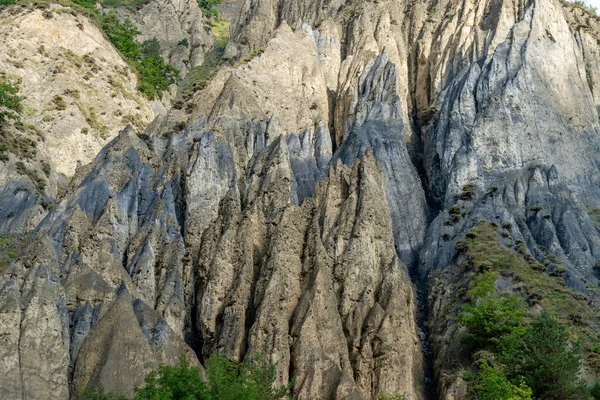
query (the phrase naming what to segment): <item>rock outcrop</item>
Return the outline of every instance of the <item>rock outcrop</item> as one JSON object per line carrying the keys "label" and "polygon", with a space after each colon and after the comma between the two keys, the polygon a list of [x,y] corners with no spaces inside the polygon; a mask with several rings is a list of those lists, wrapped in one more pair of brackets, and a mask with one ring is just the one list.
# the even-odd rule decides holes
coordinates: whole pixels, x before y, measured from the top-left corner
{"label": "rock outcrop", "polygon": [[70,177],[74,175],[77,165],[89,163],[108,142],[128,123],[142,130],[150,123],[154,116],[149,103],[136,89],[136,74],[105,38],[96,25],[86,17],[68,8],[51,5],[44,9],[10,8],[0,13],[0,64],[1,78],[17,86],[23,103],[20,121],[12,126],[3,127],[2,142],[7,148],[2,150],[3,158],[0,162],[0,234],[19,234],[32,231],[39,223],[55,199],[65,191]]}
{"label": "rock outcrop", "polygon": [[[150,369],[184,355],[195,364],[219,351],[237,360],[262,354],[276,367],[278,385],[293,381],[297,399],[376,399],[379,395],[401,394],[407,399],[466,399],[469,387],[464,374],[471,362],[456,317],[471,279],[472,257],[459,244],[480,234],[491,250],[514,256],[515,268],[497,283],[528,296],[531,307],[550,304],[549,293],[537,293],[535,283],[520,278],[518,268],[532,272],[590,313],[576,321],[597,333],[598,276],[600,199],[598,86],[599,18],[557,0],[508,1],[478,0],[335,2],[266,0],[224,4],[238,13],[231,25],[231,38],[213,75],[193,93],[178,94],[174,106],[142,132],[129,126],[101,150],[92,162],[77,169],[59,203],[25,240],[23,252],[0,275],[0,333],[2,354],[0,391],[16,398],[72,398],[87,386],[100,386],[129,395]],[[205,20],[195,3],[149,3],[137,11],[121,10],[139,25],[147,38],[158,37],[168,58],[187,67],[197,66],[211,45],[202,30]],[[9,194],[14,186],[0,187],[0,207],[7,207]],[[18,194],[21,204],[35,203],[30,194]],[[186,37],[191,45],[182,54],[177,43]],[[164,25],[154,22],[168,10]]]}

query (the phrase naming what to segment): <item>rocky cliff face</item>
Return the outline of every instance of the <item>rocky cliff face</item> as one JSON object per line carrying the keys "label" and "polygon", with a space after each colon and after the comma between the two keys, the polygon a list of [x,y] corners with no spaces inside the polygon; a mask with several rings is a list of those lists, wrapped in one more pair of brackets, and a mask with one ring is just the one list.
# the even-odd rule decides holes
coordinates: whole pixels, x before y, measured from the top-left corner
{"label": "rocky cliff face", "polygon": [[136,89],[136,75],[92,22],[68,8],[50,4],[42,9],[10,8],[0,13],[0,69],[3,79],[17,85],[24,100],[19,123],[2,129],[2,144],[8,147],[3,152],[5,159],[0,167],[0,234],[18,234],[32,231],[41,220],[57,196],[62,195],[78,164],[88,164],[109,141],[117,135],[124,125],[129,123],[143,130],[154,117],[150,104]]}
{"label": "rocky cliff face", "polygon": [[[594,266],[600,257],[599,125],[598,18],[558,0],[508,1],[302,1],[264,0],[225,4],[237,12],[219,70],[191,94],[178,93],[174,106],[143,131],[129,126],[102,149],[92,162],[77,169],[60,201],[23,243],[21,253],[0,274],[1,390],[11,398],[72,398],[89,384],[129,394],[155,365],[174,362],[182,353],[195,364],[220,350],[236,360],[263,353],[276,367],[278,384],[293,380],[297,399],[375,399],[381,394],[402,394],[408,399],[465,399],[468,388],[462,374],[470,364],[461,347],[456,315],[476,257],[456,244],[467,236],[485,238],[490,249],[516,256],[515,273],[498,283],[531,295],[540,281],[557,288],[585,311],[581,323],[597,334],[598,275]],[[179,45],[166,46],[164,56],[188,66],[201,65],[203,54],[193,52],[206,44],[196,3],[150,3],[131,18],[167,44],[187,38],[192,45],[179,56]],[[153,23],[162,9],[180,10],[163,25]],[[534,269],[540,278],[534,284],[518,274]],[[15,229],[0,212],[0,226]],[[588,362],[582,371],[590,377],[595,373]],[[4,196],[0,203],[5,208],[15,197]],[[543,305],[552,304],[551,293],[544,293]]]}

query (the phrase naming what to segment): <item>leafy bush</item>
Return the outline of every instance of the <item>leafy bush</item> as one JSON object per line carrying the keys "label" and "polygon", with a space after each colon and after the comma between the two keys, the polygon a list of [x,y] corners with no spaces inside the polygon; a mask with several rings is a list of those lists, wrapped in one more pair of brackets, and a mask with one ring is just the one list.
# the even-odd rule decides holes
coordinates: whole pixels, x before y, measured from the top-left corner
{"label": "leafy bush", "polygon": [[159,57],[160,55],[160,43],[157,38],[153,38],[153,39],[145,41],[142,45],[142,52],[145,57]]}
{"label": "leafy bush", "polygon": [[140,34],[136,27],[128,20],[121,22],[117,14],[114,10],[112,10],[102,15],[99,19],[100,27],[109,40],[126,59],[133,61],[137,61],[141,59],[142,53],[142,47],[136,40],[136,36]]}
{"label": "leafy bush", "polygon": [[175,83],[178,77],[178,71],[172,66],[164,62],[160,55],[160,42],[155,38],[140,44],[135,37],[141,33],[136,28],[129,20],[121,21],[115,11],[111,10],[100,17],[100,25],[103,31],[111,42],[117,49],[134,67],[138,73],[138,89],[146,96],[150,99],[155,99],[159,97],[163,91],[168,89],[169,85]]}
{"label": "leafy bush", "polygon": [[590,388],[590,394],[594,400],[600,400],[600,381],[596,381],[593,386],[594,387]]}
{"label": "leafy bush", "polygon": [[470,292],[471,296],[476,299],[472,302],[464,305],[458,317],[459,322],[467,328],[468,332],[464,338],[483,348],[491,345],[496,346],[502,337],[510,334],[516,329],[521,326],[525,311],[523,302],[519,296],[515,294],[503,297],[496,293],[494,285],[496,278],[496,274],[486,270],[479,278],[480,280]]}
{"label": "leafy bush", "polygon": [[74,3],[84,8],[89,10],[96,11],[96,0],[72,0]]}
{"label": "leafy bush", "polygon": [[532,400],[532,390],[522,381],[516,385],[510,382],[498,366],[494,366],[484,363],[481,367],[477,381],[474,385],[474,388],[477,392],[477,398],[483,400]]}
{"label": "leafy bush", "polygon": [[18,112],[20,111],[21,107],[21,103],[22,99],[18,94],[18,90],[15,86],[8,82],[4,81],[0,81],[0,126],[4,125],[9,119],[18,120],[19,118]]}
{"label": "leafy bush", "polygon": [[8,6],[12,5],[16,3],[16,0],[0,0],[0,7],[4,6]]}
{"label": "leafy bush", "polygon": [[217,20],[218,18],[218,11],[216,7],[216,5],[221,4],[222,0],[198,0],[198,3],[200,7],[203,11],[205,16],[209,18],[214,16]]}
{"label": "leafy bush", "polygon": [[150,99],[158,98],[163,91],[168,89],[169,85],[176,82],[178,76],[178,72],[174,67],[169,64],[165,63],[163,59],[159,56],[145,57],[137,66],[137,68],[140,78],[138,85],[138,89]]}
{"label": "leafy bush", "polygon": [[[274,366],[270,364],[263,358],[241,362],[231,361],[222,355],[218,354],[206,360],[206,383],[202,378],[198,367],[191,367],[189,363],[183,356],[180,360],[179,364],[174,366],[162,366],[147,375],[144,388],[136,388],[136,394],[132,400],[264,400],[278,400],[290,394],[291,384],[278,388],[273,387],[276,375]],[[127,397],[118,397],[113,393],[106,394],[102,389],[86,389],[81,395],[84,400],[127,400]]]}

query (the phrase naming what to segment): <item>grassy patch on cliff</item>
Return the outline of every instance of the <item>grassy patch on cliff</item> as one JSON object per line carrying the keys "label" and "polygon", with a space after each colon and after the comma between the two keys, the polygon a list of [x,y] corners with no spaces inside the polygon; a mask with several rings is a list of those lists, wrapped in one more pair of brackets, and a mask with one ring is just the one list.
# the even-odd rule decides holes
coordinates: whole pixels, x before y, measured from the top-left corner
{"label": "grassy patch on cliff", "polygon": [[230,21],[218,20],[212,23],[212,33],[214,37],[214,46],[212,50],[205,54],[203,65],[192,68],[188,73],[183,83],[183,94],[189,96],[195,91],[203,89],[207,83],[214,75],[218,71],[218,67],[230,36]]}
{"label": "grassy patch on cliff", "polygon": [[18,257],[19,245],[19,241],[17,236],[11,235],[0,235],[0,274],[4,271],[10,262],[14,260]]}
{"label": "grassy patch on cliff", "polygon": [[22,104],[22,98],[18,94],[18,88],[10,82],[4,80],[0,80],[0,128],[10,120],[18,120]]}
{"label": "grassy patch on cliff", "polygon": [[[468,330],[463,339],[474,345],[473,361],[477,372],[465,375],[471,381],[471,387],[482,398],[498,399],[507,398],[527,399],[553,389],[561,399],[586,399],[588,395],[584,382],[577,378],[581,360],[590,373],[597,375],[600,371],[600,347],[598,330],[600,326],[600,312],[594,305],[595,292],[586,295],[566,287],[563,275],[565,269],[559,268],[551,273],[546,272],[546,265],[559,261],[554,257],[549,256],[544,265],[536,261],[522,242],[508,243],[509,248],[502,244],[501,237],[507,242],[504,229],[493,223],[483,221],[468,232],[463,240],[457,242],[456,247],[460,254],[461,265],[466,271],[467,290],[458,295],[450,310],[460,310],[457,321]],[[542,362],[552,357],[557,358],[545,367],[544,377],[534,377],[535,370],[542,368]],[[545,348],[543,354],[531,353],[536,346]],[[563,360],[569,363],[555,368],[551,366]],[[542,337],[554,342],[535,342]],[[531,357],[528,365],[524,356]],[[558,390],[562,386],[569,390]]]}
{"label": "grassy patch on cliff", "polygon": [[[474,277],[485,271],[490,271],[509,277],[515,282],[514,288],[521,297],[531,306],[540,305],[562,324],[569,327],[569,333],[573,338],[581,341],[584,357],[590,368],[596,372],[600,372],[600,355],[592,350],[598,346],[598,331],[600,327],[600,311],[593,307],[588,296],[566,287],[560,269],[551,275],[545,272],[543,267],[528,253],[524,245],[518,241],[515,245],[516,251],[512,251],[501,244],[499,234],[499,228],[485,221],[472,228],[464,240],[458,243],[465,246],[464,252],[465,257],[464,266],[471,270]],[[471,282],[471,288],[478,281],[474,278]],[[555,261],[551,256],[548,261]]]}
{"label": "grassy patch on cliff", "polygon": [[590,219],[594,225],[598,228],[600,228],[600,208],[592,207],[587,207],[586,211]]}

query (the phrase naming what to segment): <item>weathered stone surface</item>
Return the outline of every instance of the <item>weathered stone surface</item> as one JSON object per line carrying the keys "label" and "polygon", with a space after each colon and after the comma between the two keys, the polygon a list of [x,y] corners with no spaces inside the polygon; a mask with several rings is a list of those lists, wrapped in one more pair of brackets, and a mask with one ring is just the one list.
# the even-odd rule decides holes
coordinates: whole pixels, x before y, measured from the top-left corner
{"label": "weathered stone surface", "polygon": [[68,178],[74,175],[77,165],[90,163],[105,144],[107,144],[128,122],[143,130],[154,117],[149,101],[136,90],[136,74],[107,40],[94,22],[68,8],[51,5],[45,10],[16,7],[5,10],[0,14],[0,68],[3,80],[7,80],[18,87],[23,103],[19,123],[2,127],[3,144],[8,144],[8,149],[3,149],[0,164],[0,234],[13,234],[30,232],[40,223],[55,199],[68,185]]}
{"label": "weathered stone surface", "polygon": [[[128,394],[158,362],[173,362],[179,354],[206,358],[219,350],[236,359],[263,354],[276,366],[278,384],[294,379],[294,393],[298,399],[375,399],[381,394],[403,394],[408,399],[465,399],[469,390],[463,376],[470,356],[460,340],[461,326],[445,312],[469,283],[454,245],[479,221],[488,220],[505,227],[513,245],[520,241],[535,264],[551,258],[562,264],[546,263],[558,280],[586,297],[599,285],[594,266],[600,255],[597,213],[600,207],[598,97],[598,20],[556,0],[437,2],[408,3],[389,0],[356,3],[266,0],[239,4],[223,65],[205,86],[160,117],[141,136],[129,127],[103,149],[91,164],[78,168],[61,202],[36,228],[22,256],[0,276],[0,335],[5,362],[0,390],[30,399],[45,387],[57,392],[94,384]],[[159,37],[172,60],[175,39],[204,43],[195,3],[150,3],[134,16],[147,35]],[[29,367],[35,358],[22,345],[22,337],[49,351],[41,353],[39,376]],[[0,190],[0,216],[22,206],[4,205],[16,188],[7,185]],[[429,336],[417,327],[417,312],[428,312]],[[22,204],[29,204],[35,188],[17,191]],[[194,61],[193,45],[181,62],[192,67]],[[48,311],[48,323],[35,322],[35,315]],[[408,272],[421,290],[420,306]],[[424,353],[434,370],[425,377]],[[22,218],[0,227],[27,226]],[[34,342],[44,332],[51,332],[48,342]],[[451,215],[451,206],[460,206],[460,216]],[[165,24],[153,23],[165,11]],[[431,348],[422,352],[423,337]],[[122,320],[138,321],[121,328]]]}

